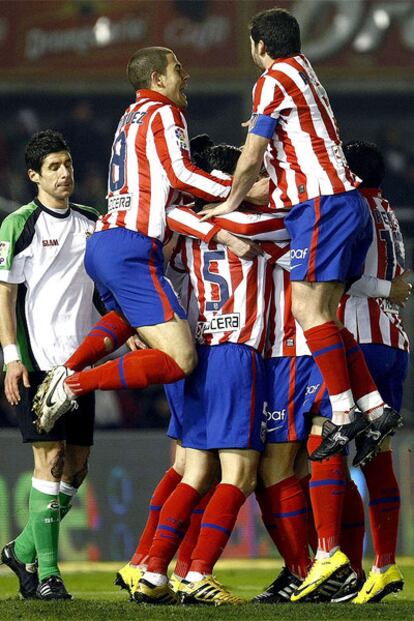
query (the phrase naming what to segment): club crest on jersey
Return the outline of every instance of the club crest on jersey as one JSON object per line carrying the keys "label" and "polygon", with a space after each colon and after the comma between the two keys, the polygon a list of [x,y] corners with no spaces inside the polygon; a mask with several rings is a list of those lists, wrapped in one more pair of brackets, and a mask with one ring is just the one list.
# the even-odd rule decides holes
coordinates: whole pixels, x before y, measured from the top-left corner
{"label": "club crest on jersey", "polygon": [[6,241],[0,241],[0,266],[2,266],[6,262],[10,247],[10,242]]}
{"label": "club crest on jersey", "polygon": [[179,127],[175,127],[175,133],[177,141],[177,145],[178,145],[180,149],[189,150],[189,147],[184,129]]}

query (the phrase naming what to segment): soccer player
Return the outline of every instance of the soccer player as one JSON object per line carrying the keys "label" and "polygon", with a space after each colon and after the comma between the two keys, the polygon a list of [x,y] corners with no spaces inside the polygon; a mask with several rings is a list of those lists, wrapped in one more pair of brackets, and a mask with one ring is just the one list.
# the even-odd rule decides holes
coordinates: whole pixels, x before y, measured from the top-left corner
{"label": "soccer player", "polygon": [[[398,412],[401,407],[404,380],[407,374],[409,359],[409,341],[400,316],[400,308],[404,306],[412,292],[412,285],[405,280],[405,249],[397,218],[387,200],[382,196],[380,188],[385,172],[384,158],[375,144],[359,141],[346,144],[344,150],[350,167],[362,180],[360,190],[369,206],[374,232],[374,241],[369,250],[361,280],[355,283],[341,302],[339,317],[358,339],[367,361],[368,366],[384,400]],[[375,561],[367,580],[353,603],[358,604],[381,601],[387,594],[403,589],[403,578],[395,560],[400,502],[399,486],[393,470],[390,438],[386,438],[381,444],[379,453],[369,463],[365,464],[366,455],[371,451],[372,437],[369,433],[363,433],[357,440],[355,463],[361,463],[369,494],[369,514],[375,554]]]}
{"label": "soccer player", "polygon": [[[156,47],[139,49],[128,62],[128,78],[136,93],[136,101],[127,108],[116,130],[109,167],[108,213],[99,220],[95,232],[88,241],[85,259],[86,269],[97,285],[106,308],[113,311],[108,329],[114,337],[113,322],[126,320],[150,348],[131,352],[124,356],[93,369],[73,374],[67,367],[60,366],[49,375],[34,404],[39,420],[39,428],[50,429],[61,414],[71,408],[74,396],[96,389],[142,388],[155,383],[170,383],[182,379],[192,371],[197,360],[191,335],[184,313],[163,273],[162,245],[166,227],[166,208],[177,201],[179,191],[209,200],[227,197],[231,181],[217,178],[198,169],[190,162],[187,129],[183,111],[187,105],[185,89],[189,77],[171,49]],[[105,329],[105,316],[100,323],[101,330]]]}
{"label": "soccer player", "polygon": [[[340,319],[359,341],[368,365],[383,398],[398,412],[401,406],[403,383],[407,373],[409,343],[399,315],[399,307],[404,306],[411,292],[411,285],[404,280],[405,251],[397,219],[388,202],[382,197],[379,189],[384,175],[384,161],[376,145],[355,141],[344,148],[350,167],[362,180],[360,192],[369,206],[374,238],[368,252],[362,277],[352,286],[342,300],[339,310]],[[354,601],[359,604],[379,601],[389,593],[401,590],[403,579],[395,560],[400,500],[398,484],[393,471],[389,437],[385,438],[378,453],[370,463],[366,463],[367,457],[373,447],[378,451],[369,429],[356,440],[357,449],[353,464],[362,466],[370,497],[370,519],[376,556],[375,563],[366,582],[359,585],[360,591]],[[341,521],[347,525],[348,536],[340,538],[340,522],[332,520],[332,511],[340,509],[341,472],[343,466],[338,462],[336,472],[326,476],[310,490],[321,548],[328,537],[336,548],[340,545],[358,574],[359,582],[363,576],[362,563],[363,511],[356,495],[344,496],[342,511],[349,516]],[[321,388],[314,394],[318,412],[330,418],[331,406],[318,372],[311,377],[310,384]],[[312,594],[324,588],[323,580],[316,584],[320,577],[316,562],[302,586]],[[353,584],[345,584],[334,596],[334,601],[344,601],[354,590]],[[308,441],[309,450],[320,441],[312,432]],[[328,500],[327,493],[337,485],[337,493]],[[333,457],[320,462],[329,464]],[[350,351],[349,360],[353,364],[353,355]]]}
{"label": "soccer player", "polygon": [[31,406],[33,396],[48,371],[55,365],[62,364],[92,326],[93,283],[84,270],[83,261],[87,237],[92,233],[98,214],[94,209],[68,202],[74,188],[73,164],[69,148],[61,134],[47,129],[33,135],[27,145],[25,155],[29,179],[37,186],[37,197],[5,218],[0,227],[0,337],[6,369],[4,385],[6,398],[15,408],[23,442],[33,445],[34,467],[29,503],[29,522],[15,540],[4,546],[1,552],[1,561],[13,570],[20,582],[20,592],[23,597],[46,600],[71,598],[62,581],[58,565],[58,542],[60,521],[70,509],[72,500],[87,473],[88,458],[93,439],[94,413],[94,395],[80,399],[78,411],[62,418],[51,432],[42,435],[36,431]]}
{"label": "soccer player", "polygon": [[[304,331],[307,343],[324,378],[332,402],[333,419],[324,428],[320,446],[314,452],[314,459],[321,459],[341,450],[342,446],[369,426],[378,442],[402,423],[399,414],[385,405],[368,370],[362,353],[352,335],[337,323],[336,310],[346,282],[359,277],[372,234],[368,209],[356,189],[358,181],[351,172],[344,157],[334,117],[325,91],[306,57],[301,52],[300,30],[296,19],[283,9],[272,9],[257,14],[252,20],[250,28],[251,51],[254,62],[264,71],[255,85],[253,93],[253,112],[247,137],[235,174],[230,195],[221,205],[206,210],[205,218],[236,210],[255,180],[263,160],[270,178],[270,208],[290,210],[285,221],[292,238],[291,249],[292,311]],[[347,363],[347,353],[355,350],[352,368]],[[364,416],[355,416],[356,404]]]}

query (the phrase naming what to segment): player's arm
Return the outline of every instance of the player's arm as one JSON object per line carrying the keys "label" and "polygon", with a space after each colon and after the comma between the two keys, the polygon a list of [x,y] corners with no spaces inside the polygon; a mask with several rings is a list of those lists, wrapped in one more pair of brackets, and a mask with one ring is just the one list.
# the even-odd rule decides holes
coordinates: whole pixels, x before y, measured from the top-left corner
{"label": "player's arm", "polygon": [[346,294],[358,297],[384,298],[389,299],[392,303],[402,307],[404,306],[412,292],[412,285],[405,280],[410,274],[408,270],[397,276],[391,281],[382,279],[372,276],[364,275],[350,287]]}
{"label": "player's arm", "polygon": [[167,224],[170,229],[185,236],[199,239],[207,243],[214,241],[228,246],[230,250],[240,258],[251,259],[261,253],[261,247],[253,241],[249,239],[243,239],[227,231],[222,229],[216,224],[201,221],[200,216],[188,208],[171,208],[167,213]]}
{"label": "player's arm", "polygon": [[247,196],[249,191],[257,179],[263,162],[263,158],[269,142],[269,137],[249,132],[235,171],[231,191],[229,196],[224,202],[219,205],[206,205],[202,212],[204,219],[209,219],[215,216],[229,213],[237,209]]}
{"label": "player's arm", "polygon": [[21,361],[17,345],[16,312],[16,305],[18,285],[12,283],[0,282],[0,340],[3,351],[3,358],[6,369],[4,384],[5,395],[7,400],[11,405],[15,405],[20,401],[19,382],[22,380],[25,387],[30,387],[28,371]]}
{"label": "player's arm", "polygon": [[200,239],[208,243],[221,228],[240,237],[246,237],[252,240],[261,241],[285,241],[291,239],[284,223],[284,214],[279,211],[272,213],[262,213],[246,211],[239,211],[214,218],[215,219],[205,223],[199,214],[195,213],[188,207],[172,207],[167,213],[167,221],[169,228],[182,234]]}
{"label": "player's arm", "polygon": [[155,149],[166,173],[171,187],[175,189],[207,201],[212,201],[226,198],[230,192],[231,180],[214,176],[200,169],[191,162],[190,155],[190,149],[186,124],[183,116],[178,110],[168,106],[164,106],[155,114],[151,125],[154,138]]}

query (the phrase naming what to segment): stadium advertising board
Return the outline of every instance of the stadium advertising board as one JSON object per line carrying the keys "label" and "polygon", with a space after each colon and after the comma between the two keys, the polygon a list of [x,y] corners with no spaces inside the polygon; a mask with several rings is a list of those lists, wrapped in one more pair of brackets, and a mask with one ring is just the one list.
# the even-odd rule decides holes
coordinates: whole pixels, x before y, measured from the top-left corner
{"label": "stadium advertising board", "polygon": [[[92,452],[89,475],[75,498],[72,509],[61,523],[59,548],[61,560],[124,561],[130,557],[147,518],[148,504],[154,488],[170,464],[170,443],[163,432],[97,432]],[[30,447],[21,443],[19,432],[3,430],[0,439],[0,542],[10,541],[26,525],[28,501],[31,484],[32,457]],[[399,554],[411,555],[414,548],[414,455],[411,450],[414,438],[414,433],[407,432],[396,437],[394,452],[401,490],[401,521],[399,535]],[[244,505],[239,515],[236,526],[224,554],[223,558],[262,557],[278,556],[261,522],[260,511],[253,494]],[[353,469],[352,474],[363,496],[366,509],[368,505],[367,493],[360,469]],[[371,549],[367,540],[367,553]],[[369,527],[366,519],[367,532]]]}
{"label": "stadium advertising board", "polygon": [[[168,0],[124,0],[120,2],[105,0],[64,0],[54,3],[37,0],[3,0],[0,18],[0,77],[9,81],[38,79],[66,81],[81,79],[96,81],[112,79],[119,80],[123,75],[126,60],[137,48],[152,45],[172,46],[193,77],[212,77],[219,80],[255,75],[246,42],[248,18],[258,11],[275,5],[274,0],[246,0],[240,3],[222,0],[191,2]],[[410,79],[414,46],[414,6],[412,0],[312,0],[281,0],[276,4],[292,11],[301,23],[303,48],[308,57],[317,64],[322,77],[334,75],[344,81],[362,77],[369,80],[385,82],[389,78]],[[376,70],[381,66],[381,76]]]}

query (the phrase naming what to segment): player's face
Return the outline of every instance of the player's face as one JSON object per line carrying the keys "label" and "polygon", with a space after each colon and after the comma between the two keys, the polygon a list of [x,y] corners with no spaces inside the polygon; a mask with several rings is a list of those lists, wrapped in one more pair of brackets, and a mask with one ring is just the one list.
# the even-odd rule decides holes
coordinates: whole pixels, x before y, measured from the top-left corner
{"label": "player's face", "polygon": [[164,82],[164,91],[166,96],[181,108],[187,108],[187,98],[184,91],[190,75],[184,70],[181,64],[173,53],[169,53],[167,56],[167,65],[165,73],[163,76]]}
{"label": "player's face", "polygon": [[66,206],[68,200],[74,189],[74,173],[72,159],[67,150],[47,155],[43,162],[39,173],[29,169],[29,178],[38,185],[39,200],[49,199],[51,202],[50,206],[62,207]]}

